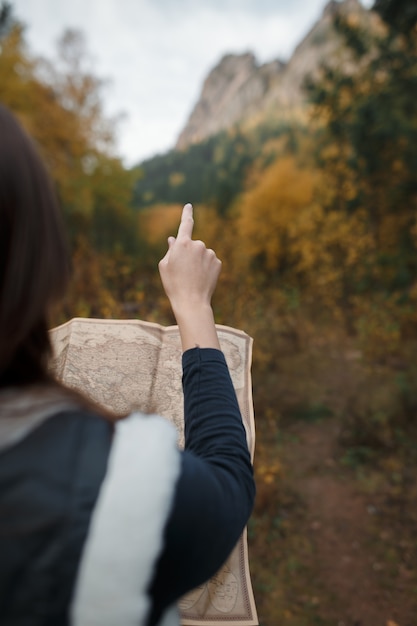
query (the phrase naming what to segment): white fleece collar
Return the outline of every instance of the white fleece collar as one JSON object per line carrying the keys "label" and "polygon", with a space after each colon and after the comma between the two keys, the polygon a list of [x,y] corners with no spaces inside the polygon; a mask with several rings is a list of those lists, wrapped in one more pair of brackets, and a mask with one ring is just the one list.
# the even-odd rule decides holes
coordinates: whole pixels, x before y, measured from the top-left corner
{"label": "white fleece collar", "polygon": [[[180,454],[176,444],[176,432],[173,426],[163,418],[136,413],[117,423],[106,475],[91,519],[90,528],[81,560],[72,609],[72,626],[143,626],[149,613],[150,601],[147,591],[153,575],[156,561],[162,550],[163,531],[172,504],[174,489],[180,470]],[[178,612],[170,610],[161,621],[161,626],[179,626]]]}

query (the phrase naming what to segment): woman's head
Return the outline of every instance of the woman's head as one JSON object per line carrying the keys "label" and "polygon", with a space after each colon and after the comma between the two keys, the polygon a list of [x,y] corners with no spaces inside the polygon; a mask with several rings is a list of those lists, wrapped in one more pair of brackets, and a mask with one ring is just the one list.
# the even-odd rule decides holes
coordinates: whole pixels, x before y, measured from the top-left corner
{"label": "woman's head", "polygon": [[49,177],[34,144],[10,112],[0,104],[0,386],[28,384],[47,379],[47,359],[50,347],[47,329],[47,315],[50,304],[63,294],[68,281],[69,269],[65,238],[58,203]]}

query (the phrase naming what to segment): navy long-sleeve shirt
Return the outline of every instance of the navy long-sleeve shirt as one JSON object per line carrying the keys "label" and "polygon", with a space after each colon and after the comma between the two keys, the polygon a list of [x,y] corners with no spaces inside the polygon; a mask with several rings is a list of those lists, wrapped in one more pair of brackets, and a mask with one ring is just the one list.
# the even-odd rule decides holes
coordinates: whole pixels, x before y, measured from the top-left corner
{"label": "navy long-sleeve shirt", "polygon": [[249,517],[253,506],[255,491],[252,467],[237,399],[223,353],[218,350],[194,348],[183,353],[183,376],[185,427],[185,448],[182,454],[182,470],[177,484],[173,507],[165,530],[165,548],[157,566],[156,574],[151,587],[153,605],[150,626],[156,623],[162,610],[188,591],[194,588],[216,573],[233,549]]}

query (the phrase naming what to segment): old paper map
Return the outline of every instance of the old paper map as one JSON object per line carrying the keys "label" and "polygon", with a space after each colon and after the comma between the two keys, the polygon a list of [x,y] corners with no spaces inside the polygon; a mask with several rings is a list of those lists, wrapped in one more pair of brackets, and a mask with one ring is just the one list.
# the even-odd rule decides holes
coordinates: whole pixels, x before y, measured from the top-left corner
{"label": "old paper map", "polygon": [[[171,420],[177,428],[179,445],[183,447],[183,406],[181,349],[178,326],[163,327],[157,324],[135,320],[104,320],[75,318],[51,331],[54,356],[52,366],[57,376],[67,385],[81,391],[93,400],[120,414],[126,414],[136,409],[146,413],[157,413]],[[246,530],[231,555],[219,572],[208,582],[185,596],[179,603],[182,626],[216,626],[231,624],[238,626],[256,626],[258,622],[249,571]],[[249,450],[253,459],[255,440],[251,379],[252,338],[243,332],[229,327],[217,325],[217,329],[222,350],[225,355],[236,392],[246,432]]]}

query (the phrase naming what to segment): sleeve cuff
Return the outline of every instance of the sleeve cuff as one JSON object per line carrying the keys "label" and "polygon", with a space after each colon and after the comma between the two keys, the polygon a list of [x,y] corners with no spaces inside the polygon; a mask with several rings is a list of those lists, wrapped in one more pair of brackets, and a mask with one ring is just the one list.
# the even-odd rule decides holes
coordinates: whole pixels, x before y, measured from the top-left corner
{"label": "sleeve cuff", "polygon": [[183,354],[182,357],[182,362],[183,368],[193,364],[197,364],[203,362],[226,363],[225,357],[222,351],[218,349],[212,348],[202,348],[197,347],[186,350]]}

